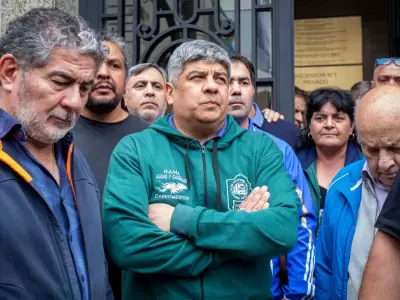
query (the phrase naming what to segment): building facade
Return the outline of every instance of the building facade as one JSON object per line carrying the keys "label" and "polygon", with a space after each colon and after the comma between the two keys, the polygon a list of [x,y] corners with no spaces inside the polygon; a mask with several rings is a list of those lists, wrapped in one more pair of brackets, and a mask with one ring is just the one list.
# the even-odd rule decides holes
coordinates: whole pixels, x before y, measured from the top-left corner
{"label": "building facade", "polygon": [[0,0],[0,33],[11,19],[34,7],[57,7],[73,14],[79,14],[98,30],[111,29],[122,35],[127,42],[130,64],[152,62],[165,66],[172,51],[182,42],[194,39],[206,39],[216,42],[232,53],[238,52],[250,59],[256,67],[257,83],[257,91],[255,101],[262,107],[270,107],[284,114],[288,120],[293,118],[293,87],[295,83],[307,91],[326,85],[347,89],[358,80],[371,80],[375,58],[382,57],[400,56],[400,0],[382,0],[378,3],[372,0],[177,0]]}

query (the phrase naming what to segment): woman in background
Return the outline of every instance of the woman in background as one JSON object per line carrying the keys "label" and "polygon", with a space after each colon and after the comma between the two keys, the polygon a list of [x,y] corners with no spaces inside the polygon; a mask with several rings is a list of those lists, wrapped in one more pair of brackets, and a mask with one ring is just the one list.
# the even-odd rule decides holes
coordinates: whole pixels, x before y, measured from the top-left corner
{"label": "woman in background", "polygon": [[362,153],[357,143],[354,127],[354,104],[353,100],[349,94],[341,90],[332,88],[323,88],[313,91],[309,96],[306,112],[306,126],[302,131],[298,151],[298,157],[301,163],[307,179],[313,197],[315,210],[318,222],[317,234],[324,207],[326,193],[329,186],[336,173],[345,166],[358,160],[362,159]]}

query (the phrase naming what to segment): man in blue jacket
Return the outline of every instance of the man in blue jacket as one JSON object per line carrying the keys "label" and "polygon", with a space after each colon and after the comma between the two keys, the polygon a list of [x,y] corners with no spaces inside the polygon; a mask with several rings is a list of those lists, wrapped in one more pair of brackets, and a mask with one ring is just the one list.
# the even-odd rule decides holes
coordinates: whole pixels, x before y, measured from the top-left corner
{"label": "man in blue jacket", "polygon": [[354,163],[344,168],[336,175],[331,184],[326,197],[324,215],[316,248],[316,298],[321,299],[358,299],[361,281],[376,231],[374,226],[393,182],[400,165],[400,88],[392,86],[376,87],[368,93],[358,105],[356,116],[356,126],[358,130],[360,144],[366,159]]}
{"label": "man in blue jacket", "polygon": [[271,266],[273,274],[273,280],[271,288],[274,299],[281,299],[285,297],[288,299],[302,299],[306,296],[308,300],[314,298],[315,288],[313,283],[314,259],[314,233],[316,225],[316,219],[311,194],[300,163],[297,158],[292,148],[284,141],[260,129],[249,117],[250,112],[253,104],[253,98],[255,91],[255,74],[253,64],[246,58],[239,55],[232,55],[231,58],[232,65],[230,83],[229,112],[239,124],[243,128],[253,131],[262,131],[273,139],[284,155],[284,165],[296,187],[300,200],[299,211],[298,240],[295,248],[284,257],[276,258],[271,262]]}
{"label": "man in blue jacket", "polygon": [[108,285],[102,235],[98,189],[93,175],[87,163],[79,151],[73,147],[73,136],[70,132],[86,102],[93,83],[96,70],[103,59],[103,52],[94,32],[80,19],[69,15],[57,9],[37,8],[11,22],[0,41],[0,251],[0,299],[15,300],[19,299],[88,300],[113,299]]}

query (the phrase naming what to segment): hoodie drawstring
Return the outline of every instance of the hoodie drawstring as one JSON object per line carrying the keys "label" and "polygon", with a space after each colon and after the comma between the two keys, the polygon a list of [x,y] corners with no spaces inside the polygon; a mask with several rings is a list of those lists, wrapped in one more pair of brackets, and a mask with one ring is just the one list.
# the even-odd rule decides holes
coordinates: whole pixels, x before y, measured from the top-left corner
{"label": "hoodie drawstring", "polygon": [[218,147],[217,149],[218,142],[218,138],[216,138],[214,139],[213,150],[213,157],[212,155],[213,167],[214,175],[216,180],[217,196],[216,202],[217,210],[217,211],[221,211],[221,189],[220,176],[219,172],[217,155]]}
{"label": "hoodie drawstring", "polygon": [[186,146],[185,163],[185,171],[187,179],[187,188],[189,189],[191,181],[190,179],[189,168],[189,142],[186,138]]}
{"label": "hoodie drawstring", "polygon": [[[214,175],[216,180],[216,187],[217,191],[216,206],[217,211],[221,211],[222,204],[221,203],[221,183],[218,165],[218,159],[217,155],[218,149],[218,138],[216,138],[212,141],[214,141],[213,146],[213,152],[212,159]],[[189,189],[191,182],[189,168],[189,142],[190,141],[186,140],[186,144],[185,165],[185,171],[187,179],[187,185],[188,189]]]}

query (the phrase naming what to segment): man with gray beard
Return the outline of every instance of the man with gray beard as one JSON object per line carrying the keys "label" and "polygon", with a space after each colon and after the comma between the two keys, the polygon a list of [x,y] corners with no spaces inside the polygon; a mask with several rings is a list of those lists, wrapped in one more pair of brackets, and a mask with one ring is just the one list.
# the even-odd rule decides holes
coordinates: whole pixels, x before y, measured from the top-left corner
{"label": "man with gray beard", "polygon": [[71,131],[83,108],[94,81],[96,69],[103,59],[103,52],[94,32],[80,19],[69,15],[57,9],[37,8],[11,22],[0,40],[0,242],[0,299],[14,300],[21,299],[48,299],[61,300],[68,299],[99,300],[112,299],[111,291],[108,287],[99,205],[99,192],[93,175],[84,157],[74,146],[74,139]]}

